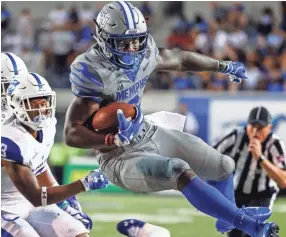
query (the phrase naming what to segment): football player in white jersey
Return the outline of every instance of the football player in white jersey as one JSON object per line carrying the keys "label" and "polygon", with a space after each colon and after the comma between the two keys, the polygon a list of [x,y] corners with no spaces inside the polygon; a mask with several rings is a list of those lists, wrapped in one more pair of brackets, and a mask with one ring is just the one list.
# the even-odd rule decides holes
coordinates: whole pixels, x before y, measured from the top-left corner
{"label": "football player in white jersey", "polygon": [[[8,52],[3,52],[5,53],[1,53],[1,124],[11,115],[11,110],[8,110],[7,99],[7,89],[10,84],[14,80],[26,79],[26,74],[28,77],[28,70],[23,60],[19,57],[12,53]],[[149,236],[150,230],[156,229],[156,231],[160,237],[168,237],[169,233],[166,229],[159,227],[157,228],[150,224],[134,219],[133,221],[127,220],[121,221],[118,225],[118,229],[122,233],[126,233],[131,234],[136,233],[135,237],[136,236],[145,236]],[[82,221],[86,228],[89,229],[92,227],[92,220],[88,216],[83,214],[80,206],[78,202],[74,196],[56,204],[74,217]],[[27,202],[30,207],[31,205],[10,182],[9,178],[7,175],[8,181],[8,185],[6,186],[5,179],[5,170],[2,174],[2,182],[3,194],[2,198],[4,202],[2,203],[8,202],[12,204],[8,206],[12,206],[16,203],[22,206],[26,206]],[[7,199],[5,195],[5,187],[12,185]],[[50,169],[46,163],[46,171],[48,176],[51,176]],[[52,182],[57,185],[56,181],[52,178]],[[14,225],[14,223],[9,222],[9,225]],[[5,230],[1,230],[4,237],[4,232]],[[31,228],[27,228],[29,234],[30,234],[29,229]],[[13,200],[11,199],[11,195],[13,195]],[[21,234],[23,231],[18,230]],[[12,213],[16,214],[12,209]],[[3,209],[6,209],[5,205]],[[43,170],[44,174],[46,172]],[[21,205],[21,200],[23,202]],[[6,212],[4,210],[3,214]],[[37,77],[41,78],[40,76]]]}
{"label": "football player in white jersey", "polygon": [[23,60],[14,54],[9,52],[4,52],[2,53],[1,54],[1,122],[2,124],[5,120],[5,119],[9,117],[9,113],[7,105],[6,92],[9,85],[12,81],[22,75],[28,74],[28,70]]}
{"label": "football player in white jersey", "polygon": [[87,176],[73,183],[59,186],[50,171],[47,161],[51,148],[54,142],[56,120],[54,116],[56,104],[55,103],[56,96],[45,79],[36,73],[30,73],[14,80],[9,86],[7,92],[7,103],[13,115],[8,118],[2,125],[1,144],[1,210],[1,236],[29,237],[68,237],[73,236],[84,237],[89,236],[89,230],[92,226],[92,222],[90,218],[81,211],[79,205],[73,196],[81,192],[107,187],[108,181],[105,176],[98,170],[91,171]]}

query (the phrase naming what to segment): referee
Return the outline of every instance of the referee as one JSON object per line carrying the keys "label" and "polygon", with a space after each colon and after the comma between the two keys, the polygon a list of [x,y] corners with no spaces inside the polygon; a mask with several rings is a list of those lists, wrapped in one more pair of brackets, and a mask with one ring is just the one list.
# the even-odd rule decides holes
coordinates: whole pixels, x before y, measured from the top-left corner
{"label": "referee", "polygon": [[[246,207],[257,206],[267,206],[271,209],[280,188],[286,188],[286,154],[285,147],[282,141],[272,132],[271,115],[265,107],[257,107],[252,109],[249,115],[246,127],[237,128],[228,134],[214,145],[214,148],[220,151],[220,152],[233,158],[236,164],[236,168],[234,172],[234,185],[236,201],[237,206],[241,208],[244,204]],[[244,237],[249,236],[236,229],[235,229],[228,233],[228,237]]]}

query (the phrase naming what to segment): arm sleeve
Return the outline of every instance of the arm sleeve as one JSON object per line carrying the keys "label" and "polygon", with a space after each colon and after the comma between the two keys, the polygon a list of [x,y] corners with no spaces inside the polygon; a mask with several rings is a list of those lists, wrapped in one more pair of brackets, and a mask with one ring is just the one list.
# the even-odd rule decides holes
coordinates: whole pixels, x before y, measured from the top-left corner
{"label": "arm sleeve", "polygon": [[5,160],[19,164],[24,165],[26,165],[20,148],[19,145],[9,138],[1,136],[1,159]]}
{"label": "arm sleeve", "polygon": [[229,133],[213,145],[214,148],[223,154],[227,155],[233,148],[235,144],[237,135],[237,131],[236,129]]}
{"label": "arm sleeve", "polygon": [[34,169],[33,172],[35,175],[36,176],[40,175],[41,174],[47,170],[48,169],[48,165],[46,161],[42,166],[38,167],[35,171]]}
{"label": "arm sleeve", "polygon": [[278,167],[284,170],[286,170],[286,154],[285,147],[282,141],[281,141],[277,139],[272,145],[270,148],[269,152],[272,157],[272,163]]}
{"label": "arm sleeve", "polygon": [[72,85],[72,92],[75,96],[80,97],[88,97],[99,103],[102,102],[103,98],[103,93],[104,85],[102,79],[93,67],[83,62],[78,62],[76,63],[71,65],[71,71],[70,76],[69,78]]}

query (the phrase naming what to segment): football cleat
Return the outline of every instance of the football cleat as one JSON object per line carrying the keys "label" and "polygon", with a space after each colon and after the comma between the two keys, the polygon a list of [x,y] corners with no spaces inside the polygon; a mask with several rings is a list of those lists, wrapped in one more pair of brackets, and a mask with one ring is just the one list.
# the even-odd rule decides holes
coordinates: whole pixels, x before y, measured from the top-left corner
{"label": "football cleat", "polygon": [[142,221],[135,219],[127,219],[122,221],[117,224],[117,231],[123,235],[127,236],[132,237],[138,236],[139,233],[143,227],[146,223]]}
{"label": "football cleat", "polygon": [[[250,217],[263,222],[267,220],[271,215],[272,214],[271,210],[267,207],[246,207],[244,206],[241,208],[244,213]],[[225,222],[221,220],[217,220],[216,223],[216,230],[222,233],[230,232],[231,230],[235,228],[232,224]]]}
{"label": "football cleat", "polygon": [[255,236],[256,237],[279,237],[278,234],[279,230],[279,226],[275,223],[271,222],[266,222],[268,223],[263,223],[259,224],[259,227]]}

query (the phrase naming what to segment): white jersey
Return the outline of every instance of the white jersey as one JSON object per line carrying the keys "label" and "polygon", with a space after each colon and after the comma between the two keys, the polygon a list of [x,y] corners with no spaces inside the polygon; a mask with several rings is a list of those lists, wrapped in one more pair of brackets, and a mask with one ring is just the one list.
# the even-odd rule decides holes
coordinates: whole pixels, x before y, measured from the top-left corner
{"label": "white jersey", "polygon": [[[47,168],[47,160],[51,149],[54,143],[54,138],[56,130],[56,119],[49,119],[46,127],[39,131],[37,140],[29,133],[26,130],[15,117],[9,117],[2,126],[1,143],[1,159],[5,160],[29,167],[36,176],[44,172]],[[1,185],[1,196],[2,202],[1,204],[2,210],[9,211],[13,213],[21,215],[20,210],[14,206],[31,205],[28,201],[17,189],[12,182],[4,168],[0,168],[2,172],[1,177],[2,178]]]}

